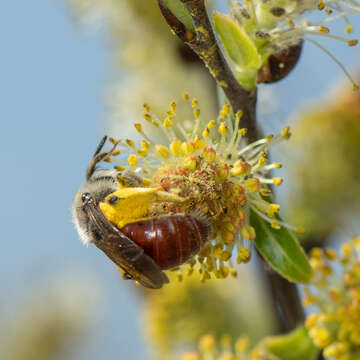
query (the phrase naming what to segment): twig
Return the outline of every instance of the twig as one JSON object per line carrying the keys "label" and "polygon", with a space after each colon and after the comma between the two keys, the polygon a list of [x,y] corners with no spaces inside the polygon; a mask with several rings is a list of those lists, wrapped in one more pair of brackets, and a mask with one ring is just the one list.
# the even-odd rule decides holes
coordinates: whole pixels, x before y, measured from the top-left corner
{"label": "twig", "polygon": [[283,333],[294,329],[302,323],[304,322],[304,315],[303,308],[301,303],[296,285],[287,280],[274,271],[268,263],[264,260],[260,254],[258,255],[261,259],[265,274],[273,301],[277,307],[276,312],[277,310],[280,326],[280,331]]}
{"label": "twig", "polygon": [[164,17],[175,34],[185,43],[201,58],[211,74],[215,79],[217,83],[223,90],[235,113],[240,110],[244,113],[241,119],[241,126],[247,128],[247,137],[249,142],[256,140],[257,136],[256,129],[256,105],[257,95],[256,90],[250,92],[243,89],[234,76],[221,51],[218,45],[209,19],[207,13],[204,0],[181,0],[187,7],[191,15],[195,29],[195,34],[186,28],[168,9],[161,0],[157,1]]}

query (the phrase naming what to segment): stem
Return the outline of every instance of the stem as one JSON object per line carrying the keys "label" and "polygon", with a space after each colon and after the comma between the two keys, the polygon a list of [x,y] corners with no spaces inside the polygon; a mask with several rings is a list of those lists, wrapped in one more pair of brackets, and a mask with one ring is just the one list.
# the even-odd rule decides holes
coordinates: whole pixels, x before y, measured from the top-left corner
{"label": "stem", "polygon": [[257,138],[256,125],[256,106],[257,94],[256,89],[250,92],[243,89],[234,76],[221,51],[218,45],[209,19],[207,13],[204,0],[181,0],[187,7],[191,15],[195,29],[195,33],[187,29],[169,10],[161,0],[157,0],[163,15],[169,25],[178,37],[192,49],[203,61],[205,65],[218,84],[223,90],[235,114],[240,110],[244,113],[241,119],[242,127],[248,128],[247,135],[248,141],[251,142]]}

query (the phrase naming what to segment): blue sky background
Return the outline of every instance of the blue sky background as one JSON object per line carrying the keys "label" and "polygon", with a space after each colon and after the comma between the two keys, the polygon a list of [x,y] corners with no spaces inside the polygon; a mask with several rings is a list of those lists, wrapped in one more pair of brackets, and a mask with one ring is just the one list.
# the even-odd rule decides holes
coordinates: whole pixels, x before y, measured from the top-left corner
{"label": "blue sky background", "polygon": [[[110,53],[106,46],[106,34],[102,31],[79,31],[74,24],[70,13],[62,1],[48,0],[26,1],[4,1],[0,6],[0,106],[1,193],[2,205],[0,209],[1,228],[0,297],[0,313],[9,316],[24,296],[44,286],[63,274],[70,277],[76,274],[85,274],[97,283],[104,299],[98,309],[100,315],[96,332],[83,347],[78,358],[82,359],[144,359],[148,357],[141,333],[141,324],[139,314],[139,299],[129,286],[121,280],[111,263],[94,247],[85,248],[80,242],[71,222],[70,209],[73,195],[83,180],[87,163],[104,131],[105,123],[110,110],[104,105],[106,92],[114,77],[111,71]],[[286,117],[308,99],[314,100],[338,79],[343,80],[340,69],[313,45],[307,43],[300,64],[286,80],[274,86],[278,102],[282,104],[277,117],[266,124],[266,128],[279,128],[286,124]],[[350,69],[360,61],[360,48],[349,48],[343,44],[329,40],[330,48]],[[345,27],[339,20],[339,26],[331,28],[339,33]],[[360,38],[358,29],[353,37]]]}

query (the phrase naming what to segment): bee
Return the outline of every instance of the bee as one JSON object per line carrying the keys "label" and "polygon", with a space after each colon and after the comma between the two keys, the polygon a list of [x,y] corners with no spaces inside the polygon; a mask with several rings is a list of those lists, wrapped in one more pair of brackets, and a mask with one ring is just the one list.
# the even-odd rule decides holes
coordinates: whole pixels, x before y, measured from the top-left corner
{"label": "bee", "polygon": [[[101,250],[117,265],[122,269],[126,279],[134,279],[147,288],[151,288],[155,289],[160,288],[169,281],[166,275],[150,256],[146,255],[143,249],[132,241],[107,220],[97,205],[106,198],[106,196],[116,191],[119,187],[118,182],[119,172],[115,170],[97,170],[97,164],[112,154],[116,144],[108,152],[101,152],[101,151],[108,137],[104,137],[101,141],[86,171],[86,181],[83,187],[79,189],[74,198],[72,206],[72,213],[73,221],[77,229],[82,242],[87,245],[93,243]],[[130,183],[137,184],[140,180],[130,174],[125,176]]]}
{"label": "bee", "polygon": [[[127,173],[122,174],[115,170],[96,170],[97,164],[113,153],[116,144],[107,152],[101,152],[106,140],[105,136],[100,143],[86,171],[86,183],[77,193],[73,202],[73,220],[81,238],[84,244],[94,243],[101,250],[116,264],[123,270],[125,278],[135,280],[144,286],[150,288],[160,288],[169,281],[163,270],[174,268],[182,264],[198,253],[201,248],[210,237],[211,229],[210,225],[206,218],[195,212],[189,215],[180,213],[151,217],[142,217],[153,201],[183,201],[178,196],[153,188],[147,188],[141,187],[143,181],[141,177],[135,174]],[[115,218],[105,217],[104,213],[109,214],[114,214]]]}

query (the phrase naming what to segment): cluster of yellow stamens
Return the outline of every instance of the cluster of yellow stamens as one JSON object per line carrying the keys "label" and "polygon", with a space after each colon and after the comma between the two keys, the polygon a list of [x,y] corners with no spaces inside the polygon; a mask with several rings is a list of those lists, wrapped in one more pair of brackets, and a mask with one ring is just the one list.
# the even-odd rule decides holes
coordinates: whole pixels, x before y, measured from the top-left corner
{"label": "cluster of yellow stamens", "polygon": [[187,352],[182,355],[181,360],[204,360],[208,359],[217,360],[245,360],[249,359],[249,346],[250,342],[248,337],[244,336],[239,337],[233,347],[230,336],[223,336],[220,342],[220,346],[217,345],[215,338],[211,335],[204,335],[199,342],[199,351],[195,352]]}
{"label": "cluster of yellow stamens", "polygon": [[[163,120],[155,116],[148,105],[144,106],[145,110],[144,117],[145,123],[161,130],[168,140],[163,144],[157,144],[145,133],[144,124],[138,123],[134,126],[143,138],[139,147],[131,140],[120,142],[112,140],[122,150],[132,153],[125,159],[111,157],[111,161],[117,161],[122,164],[114,167],[118,170],[134,172],[144,178],[143,185],[172,195],[174,199],[163,197],[163,201],[152,202],[146,217],[157,217],[179,213],[193,216],[209,224],[211,228],[211,236],[197,256],[189,260],[186,266],[181,268],[178,278],[181,279],[183,273],[190,274],[194,271],[194,266],[198,265],[202,281],[209,279],[212,273],[216,278],[226,278],[229,274],[235,277],[237,273],[233,266],[232,257],[235,248],[237,254],[235,258],[237,263],[245,263],[249,261],[251,244],[257,234],[249,222],[249,211],[254,211],[276,228],[286,226],[293,230],[300,230],[283,223],[275,218],[281,206],[263,200],[271,195],[270,185],[281,185],[282,178],[268,176],[272,170],[282,166],[277,163],[269,163],[267,156],[269,147],[291,136],[287,126],[277,137],[271,135],[246,145],[246,129],[240,127],[242,113],[232,114],[230,106],[226,105],[222,108],[217,119],[205,122],[201,118],[197,99],[191,101],[194,116],[192,132],[187,134],[181,123],[176,121],[175,116],[176,103],[172,102]],[[189,97],[186,93],[183,100],[188,101]]]}
{"label": "cluster of yellow stamens", "polygon": [[311,263],[316,272],[314,289],[306,288],[305,291],[304,306],[314,305],[318,308],[320,312],[309,315],[306,321],[306,325],[313,340],[316,345],[324,350],[324,357],[342,360],[351,360],[360,359],[360,237],[356,237],[342,246],[341,253],[339,256],[334,250],[314,248],[311,253]]}

